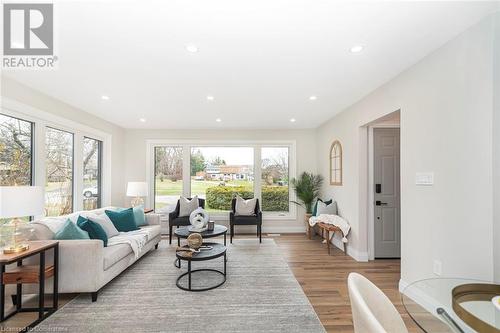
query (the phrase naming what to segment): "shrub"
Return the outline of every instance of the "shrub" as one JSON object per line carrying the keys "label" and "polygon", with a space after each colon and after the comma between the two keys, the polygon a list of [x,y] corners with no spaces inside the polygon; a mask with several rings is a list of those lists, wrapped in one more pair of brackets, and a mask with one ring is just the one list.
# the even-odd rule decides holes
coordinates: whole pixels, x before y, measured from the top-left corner
{"label": "shrub", "polygon": [[217,186],[215,187],[211,187],[206,189],[206,200],[207,208],[219,210],[231,210],[231,204],[232,198],[238,195],[246,199],[253,198],[254,195],[252,191],[242,186]]}
{"label": "shrub", "polygon": [[[242,186],[218,186],[214,187],[206,188],[206,200],[207,208],[218,210],[230,210],[232,198],[238,195],[246,199],[253,198],[254,194],[251,190]],[[261,207],[262,211],[289,211],[289,194],[287,186],[264,186],[262,189],[262,200]]]}
{"label": "shrub", "polygon": [[289,193],[288,186],[264,186],[262,189],[262,211],[289,211]]}

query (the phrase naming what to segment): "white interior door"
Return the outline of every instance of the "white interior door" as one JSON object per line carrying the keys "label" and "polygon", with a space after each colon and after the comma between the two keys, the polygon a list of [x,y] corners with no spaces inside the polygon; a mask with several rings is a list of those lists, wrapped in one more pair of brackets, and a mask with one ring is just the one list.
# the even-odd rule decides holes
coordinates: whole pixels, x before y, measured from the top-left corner
{"label": "white interior door", "polygon": [[399,128],[374,128],[374,182],[375,186],[374,191],[374,243],[374,258],[400,258],[401,249],[400,212],[400,132]]}

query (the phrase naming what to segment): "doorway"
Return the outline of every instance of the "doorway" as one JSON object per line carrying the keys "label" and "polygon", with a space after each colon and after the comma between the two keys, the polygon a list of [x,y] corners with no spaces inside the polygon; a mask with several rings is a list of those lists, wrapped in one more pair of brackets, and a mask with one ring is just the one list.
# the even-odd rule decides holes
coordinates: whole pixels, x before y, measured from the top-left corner
{"label": "doorway", "polygon": [[373,128],[373,180],[374,184],[373,191],[373,235],[374,239],[373,244],[373,255],[375,259],[382,258],[400,258],[401,254],[401,225],[400,202],[400,128]]}

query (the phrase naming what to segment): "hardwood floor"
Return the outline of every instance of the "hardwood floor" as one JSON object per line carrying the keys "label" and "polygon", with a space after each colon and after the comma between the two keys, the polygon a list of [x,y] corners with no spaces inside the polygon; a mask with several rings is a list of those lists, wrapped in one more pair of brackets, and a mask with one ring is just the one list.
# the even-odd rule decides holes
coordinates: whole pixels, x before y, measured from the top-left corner
{"label": "hardwood floor", "polygon": [[[322,244],[318,236],[312,240],[307,239],[304,234],[289,234],[273,238],[281,250],[295,276],[318,315],[327,332],[348,333],[353,331],[352,319],[347,287],[347,277],[350,272],[358,272],[367,277],[386,293],[401,314],[410,332],[421,332],[405,312],[398,290],[398,284],[400,273],[400,260],[378,260],[366,263],[359,263],[336,248],[332,248],[332,255],[327,255],[326,244]],[[36,318],[34,314],[23,313],[17,315],[5,322],[0,324],[0,330],[18,331],[12,328],[21,328]],[[61,295],[60,303],[61,307],[76,295]],[[241,237],[248,237],[248,235],[238,235],[235,240]],[[6,303],[10,305],[10,299]]]}
{"label": "hardwood floor", "polygon": [[349,256],[345,256],[342,251],[334,247],[330,256],[327,252],[326,244],[322,244],[320,239],[317,235],[313,240],[306,239],[305,235],[294,234],[275,237],[275,241],[283,251],[283,254],[295,276],[315,310],[325,328],[329,332],[345,333],[354,332],[353,328],[351,312],[347,287],[347,277],[350,272],[357,272],[365,276],[380,288],[391,300],[401,314],[410,332],[422,332],[413,322],[406,313],[401,301],[398,285],[400,274],[400,260],[377,260],[365,263],[357,262]]}

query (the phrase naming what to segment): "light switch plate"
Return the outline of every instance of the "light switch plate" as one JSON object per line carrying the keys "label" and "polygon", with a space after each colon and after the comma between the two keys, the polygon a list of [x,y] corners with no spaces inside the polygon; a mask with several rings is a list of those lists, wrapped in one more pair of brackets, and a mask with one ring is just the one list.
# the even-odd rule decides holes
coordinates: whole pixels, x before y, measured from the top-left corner
{"label": "light switch plate", "polygon": [[427,185],[425,186],[433,185],[434,183],[434,173],[432,172],[417,172],[416,175],[415,181],[416,185]]}

